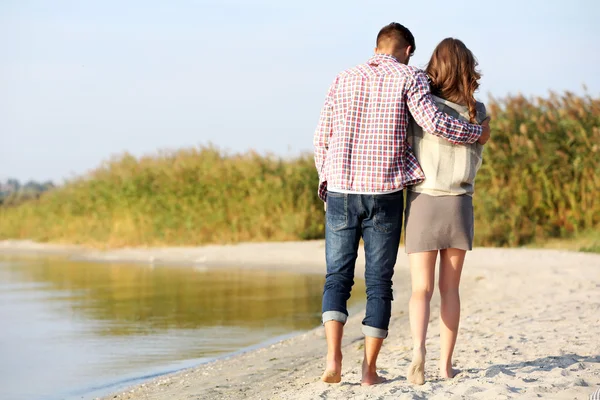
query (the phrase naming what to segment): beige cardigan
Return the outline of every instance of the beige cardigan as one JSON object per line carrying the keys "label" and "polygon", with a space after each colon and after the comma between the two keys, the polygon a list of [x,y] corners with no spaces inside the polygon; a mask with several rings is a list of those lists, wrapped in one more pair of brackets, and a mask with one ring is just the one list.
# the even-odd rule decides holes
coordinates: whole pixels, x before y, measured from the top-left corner
{"label": "beige cardigan", "polygon": [[[434,196],[460,195],[465,194],[472,196],[474,191],[474,182],[476,174],[481,165],[483,146],[479,143],[455,145],[440,137],[425,132],[411,119],[407,134],[407,138],[424,172],[426,178],[422,183],[409,187],[409,190]],[[432,96],[441,111],[451,116],[466,121],[470,121],[468,108],[448,101],[436,96]],[[486,118],[485,106],[478,102],[476,108],[477,113],[476,118],[479,124]]]}

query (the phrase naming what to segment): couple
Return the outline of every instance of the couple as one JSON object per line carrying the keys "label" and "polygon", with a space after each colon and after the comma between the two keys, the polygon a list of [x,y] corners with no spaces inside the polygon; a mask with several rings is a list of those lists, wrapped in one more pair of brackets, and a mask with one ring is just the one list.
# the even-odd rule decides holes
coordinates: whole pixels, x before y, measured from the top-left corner
{"label": "couple", "polygon": [[370,385],[382,382],[376,371],[376,361],[383,342],[388,334],[392,296],[392,280],[400,239],[403,214],[403,189],[408,187],[406,215],[406,250],[409,255],[412,280],[412,296],[410,302],[410,322],[413,339],[413,359],[408,372],[408,380],[416,384],[424,384],[425,342],[434,278],[436,258],[440,256],[439,284],[441,296],[441,344],[440,375],[451,379],[454,375],[451,358],[457,334],[460,315],[459,282],[466,251],[473,247],[473,214],[472,197],[475,174],[481,163],[482,146],[491,136],[483,105],[473,98],[480,76],[475,58],[460,40],[448,38],[437,45],[425,72],[407,65],[415,49],[415,40],[410,31],[401,24],[391,23],[379,31],[375,53],[366,63],[340,73],[329,89],[314,138],[315,162],[319,177],[319,197],[326,202],[326,257],[327,271],[322,308],[328,350],[323,382],[334,383],[341,382],[343,328],[348,316],[346,304],[350,296],[360,238],[364,241],[367,302],[362,328],[365,337],[361,384]]}

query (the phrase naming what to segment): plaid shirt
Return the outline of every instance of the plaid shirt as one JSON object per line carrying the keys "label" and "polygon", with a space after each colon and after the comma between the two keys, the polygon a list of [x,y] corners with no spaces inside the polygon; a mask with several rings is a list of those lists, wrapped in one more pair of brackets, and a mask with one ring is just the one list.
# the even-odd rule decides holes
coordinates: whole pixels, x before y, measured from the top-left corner
{"label": "plaid shirt", "polygon": [[481,136],[481,127],[460,121],[440,112],[431,97],[427,76],[422,70],[399,63],[393,56],[379,54],[371,57],[367,63],[347,70],[338,75],[329,89],[314,137],[315,163],[319,177],[319,197],[326,202],[327,186],[340,190],[361,193],[382,193],[396,191],[424,180],[424,174],[405,138],[409,119],[409,110],[416,122],[427,132],[443,137],[453,143],[473,143]]}

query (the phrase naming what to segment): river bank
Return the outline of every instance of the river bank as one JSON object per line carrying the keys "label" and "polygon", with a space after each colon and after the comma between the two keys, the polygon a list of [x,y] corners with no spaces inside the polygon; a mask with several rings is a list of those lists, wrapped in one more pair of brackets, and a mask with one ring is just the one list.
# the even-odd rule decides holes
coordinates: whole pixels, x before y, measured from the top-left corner
{"label": "river bank", "polygon": [[[467,399],[522,398],[586,399],[600,384],[600,255],[550,250],[504,249],[476,249],[468,255],[462,282],[462,314],[461,329],[455,353],[455,363],[461,374],[449,382],[439,379],[436,372],[439,299],[434,295],[429,336],[425,386],[415,387],[405,382],[411,346],[407,315],[408,289],[407,258],[402,252],[399,256],[395,281],[395,297],[390,335],[383,348],[379,363],[380,373],[388,379],[385,384],[364,388],[359,385],[362,350],[360,327],[362,312],[350,317],[346,329],[342,384],[328,386],[318,380],[323,368],[325,345],[323,329],[318,328],[279,343],[155,379],[106,398],[127,399],[311,399],[316,398],[339,399],[358,398],[430,399],[463,398]],[[59,254],[90,261],[119,261],[170,264],[186,264],[211,268],[223,268],[229,265],[246,268],[276,268],[308,273],[324,273],[324,241],[247,244],[190,248],[155,248],[100,251],[71,246],[60,246],[18,241],[0,242],[0,252],[14,254]],[[357,266],[357,276],[365,271],[362,254]]]}

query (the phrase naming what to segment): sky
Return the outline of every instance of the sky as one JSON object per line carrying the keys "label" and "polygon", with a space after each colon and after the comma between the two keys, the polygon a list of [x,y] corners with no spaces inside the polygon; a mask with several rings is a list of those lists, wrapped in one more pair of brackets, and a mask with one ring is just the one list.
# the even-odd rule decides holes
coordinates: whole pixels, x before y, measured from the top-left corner
{"label": "sky", "polygon": [[289,158],[312,150],[312,138],[327,88],[338,72],[365,61],[372,55],[378,30],[391,21],[403,23],[415,36],[417,49],[410,65],[424,67],[437,43],[446,37],[458,37],[475,53],[483,75],[478,99],[499,98],[518,93],[528,96],[548,95],[548,91],[583,93],[584,83],[590,96],[600,96],[600,2],[595,0],[447,1],[357,1],[206,0],[202,1],[104,0],[1,0],[0,5],[0,181],[12,177],[23,181],[32,180],[61,182],[84,174],[114,156],[127,152],[139,156],[167,150],[211,144],[230,153],[253,150]]}

